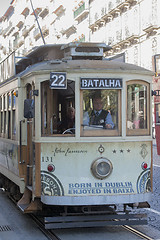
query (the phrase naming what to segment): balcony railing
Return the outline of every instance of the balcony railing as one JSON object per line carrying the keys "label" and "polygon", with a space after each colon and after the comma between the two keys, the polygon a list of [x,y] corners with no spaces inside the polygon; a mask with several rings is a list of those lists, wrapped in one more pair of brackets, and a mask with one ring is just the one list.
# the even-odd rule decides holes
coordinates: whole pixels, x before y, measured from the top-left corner
{"label": "balcony railing", "polygon": [[18,47],[21,47],[24,43],[24,37],[22,36],[18,38]]}
{"label": "balcony railing", "polygon": [[18,39],[16,39],[13,41],[13,45],[14,49],[17,49],[18,47]]}
{"label": "balcony railing", "polygon": [[75,18],[85,10],[85,3],[83,3],[79,8],[74,11],[74,18]]}
{"label": "balcony railing", "polygon": [[[95,17],[97,14],[97,18],[93,19],[92,12],[91,10],[90,15],[91,15],[90,24],[90,29],[94,30],[94,28],[98,26],[99,27],[104,26],[104,24],[101,24],[103,19],[106,23],[111,21],[115,18],[121,15],[121,13],[125,12],[126,11],[130,8],[130,6],[134,5],[138,3],[138,0],[122,0],[116,1],[116,5],[113,1],[110,0],[108,3],[108,10],[106,10],[103,6],[101,10],[101,15],[97,13],[96,12]],[[78,7],[77,12],[79,9]]]}
{"label": "balcony railing", "polygon": [[43,25],[42,28],[42,33],[45,38],[48,34],[49,36],[49,29],[48,25]]}
{"label": "balcony railing", "polygon": [[29,26],[25,26],[22,30],[22,35],[25,36],[29,33]]}
{"label": "balcony railing", "polygon": [[18,18],[18,20],[16,25],[19,29],[24,23],[24,21],[25,19],[23,15],[19,15]]}
{"label": "balcony railing", "polygon": [[25,16],[29,14],[29,9],[30,8],[26,7],[22,10],[21,14]]}
{"label": "balcony railing", "polygon": [[112,49],[114,52],[118,52],[125,48],[128,48],[126,47],[130,46],[134,44],[137,44],[139,42],[139,38],[141,38],[137,35],[133,34],[132,35],[125,39],[118,42],[114,44],[110,42],[111,46],[112,44]]}
{"label": "balcony railing", "polygon": [[63,11],[64,13],[65,9],[63,5],[59,5],[55,10],[54,12],[58,17]]}
{"label": "balcony railing", "polygon": [[147,34],[155,32],[157,32],[158,28],[159,29],[158,25],[150,24],[146,27],[142,29],[144,30],[143,31],[147,33]]}
{"label": "balcony railing", "polygon": [[43,18],[49,13],[49,8],[48,7],[44,7],[46,8],[42,9],[42,12],[38,15]]}
{"label": "balcony railing", "polygon": [[66,36],[70,36],[72,34],[76,32],[77,28],[75,27],[76,26],[72,24],[72,25],[65,29],[62,29],[61,32],[64,36],[66,33]]}
{"label": "balcony railing", "polygon": [[34,15],[34,11],[37,16],[39,15],[39,14],[42,10],[42,8],[41,7],[37,7],[31,14],[32,15]]}
{"label": "balcony railing", "polygon": [[18,34],[19,30],[19,28],[17,27],[15,27],[12,33],[12,36],[16,36]]}
{"label": "balcony railing", "polygon": [[5,34],[4,33],[5,36],[9,34],[11,30],[13,30],[12,22],[10,21],[9,20],[8,25],[4,30],[4,32]]}
{"label": "balcony railing", "polygon": [[40,38],[40,32],[39,28],[36,28],[33,33],[33,36],[36,40],[39,36]]}
{"label": "balcony railing", "polygon": [[82,4],[75,10],[74,11],[74,19],[78,21],[78,19],[85,15],[89,13],[89,9],[86,9],[85,4],[85,2],[82,3],[84,4]]}

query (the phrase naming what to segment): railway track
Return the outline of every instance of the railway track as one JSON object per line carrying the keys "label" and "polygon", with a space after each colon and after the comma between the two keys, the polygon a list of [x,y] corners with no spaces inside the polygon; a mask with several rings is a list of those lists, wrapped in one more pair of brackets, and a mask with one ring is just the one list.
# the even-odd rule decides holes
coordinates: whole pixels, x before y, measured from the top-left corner
{"label": "railway track", "polygon": [[149,240],[154,240],[154,239],[141,232],[130,226],[125,225],[121,227],[123,227],[123,228],[132,233],[136,235],[142,239]]}
{"label": "railway track", "polygon": [[[65,236],[63,234],[63,239],[57,236],[55,232],[54,234],[54,230],[48,230],[44,228],[44,223],[38,218],[34,215],[31,214],[31,217],[37,225],[38,227],[44,234],[49,240],[65,240]],[[124,229],[128,232],[128,240],[134,235],[138,237],[140,237],[135,239],[155,240],[149,236],[148,236],[140,231],[132,227],[127,225],[122,225],[124,226],[118,226]],[[70,239],[76,240],[75,231],[74,232],[74,237]],[[115,234],[115,240],[117,239],[117,231]],[[84,239],[84,237],[83,235],[83,239],[85,240],[85,239],[89,239],[91,238],[87,238]],[[101,240],[101,236],[99,236],[99,240]],[[73,229],[71,229],[70,228],[71,234]],[[106,232],[106,238],[107,236],[107,230]],[[112,235],[112,239],[114,239],[113,237]],[[94,238],[92,239],[94,240]]]}
{"label": "railway track", "polygon": [[[65,240],[65,238],[62,239],[55,234],[54,231],[55,230],[51,230],[45,229],[45,227],[43,221],[39,218],[34,215],[35,214],[30,214],[30,216],[36,224],[40,230],[48,239],[49,240],[63,240],[63,239]],[[126,225],[121,225],[123,226],[119,226],[121,227],[127,231],[132,234],[133,237],[133,233],[135,235],[141,239],[150,240],[154,240],[154,238],[150,237],[138,230],[130,226]],[[17,204],[15,200],[10,196],[8,196],[12,202],[16,205]],[[117,235],[115,232],[115,239],[117,239]],[[130,235],[128,235],[128,239],[130,239]],[[72,240],[76,240],[76,238],[72,238],[74,239],[70,239]],[[118,221],[118,219],[115,219],[115,221]],[[72,229],[69,230],[72,232]],[[101,240],[100,237],[99,240]],[[106,233],[107,235],[107,230]],[[83,239],[85,240],[84,237]]]}
{"label": "railway track", "polygon": [[[69,240],[67,239],[74,240],[80,240],[78,239],[88,240],[90,239],[95,240],[108,239],[117,240],[117,238],[120,240],[128,239],[128,240],[132,239],[139,240],[137,239],[142,239],[151,240],[158,239],[159,234],[155,235],[158,237],[153,237],[153,229],[150,229],[150,226],[144,226],[146,227],[144,229],[140,229],[140,231],[131,226],[126,225],[120,226],[111,227],[111,226],[99,228],[85,228],[79,229],[81,228],[71,229],[59,229],[59,231],[53,230],[49,230],[45,229],[44,225],[43,220],[32,214],[30,214],[30,216],[37,226],[39,230],[43,233],[46,238],[50,240]],[[12,198],[10,196],[10,201],[11,199],[15,206],[16,205],[16,201]],[[147,232],[149,232],[150,237],[147,235],[148,233]],[[147,233],[145,234],[142,232],[146,232]],[[147,231],[145,229],[147,227]],[[80,236],[81,233],[81,238]]]}
{"label": "railway track", "polygon": [[45,229],[43,222],[38,218],[34,215],[32,214],[30,214],[31,217],[34,221],[38,227],[49,240],[62,240],[57,236],[50,230]]}

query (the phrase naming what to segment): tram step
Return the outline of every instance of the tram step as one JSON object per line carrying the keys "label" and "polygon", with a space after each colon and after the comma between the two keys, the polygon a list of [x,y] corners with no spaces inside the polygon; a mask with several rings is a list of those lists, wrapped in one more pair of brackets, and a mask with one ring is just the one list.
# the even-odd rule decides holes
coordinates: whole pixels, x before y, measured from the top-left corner
{"label": "tram step", "polygon": [[49,217],[45,217],[44,219],[45,225],[45,229],[49,229],[68,228],[72,228],[91,227],[103,227],[109,225],[143,225],[147,224],[147,215],[145,214],[113,214],[111,215],[101,215],[73,216],[65,216]]}
{"label": "tram step", "polygon": [[32,201],[29,203],[22,204],[18,203],[17,205],[22,212],[27,213],[31,213],[36,212],[40,210],[41,212],[42,208],[42,203],[38,200],[40,199],[35,199],[35,201]]}
{"label": "tram step", "polygon": [[17,205],[19,209],[23,212],[25,212],[25,209],[27,209],[29,205],[30,204],[20,204],[22,205]]}

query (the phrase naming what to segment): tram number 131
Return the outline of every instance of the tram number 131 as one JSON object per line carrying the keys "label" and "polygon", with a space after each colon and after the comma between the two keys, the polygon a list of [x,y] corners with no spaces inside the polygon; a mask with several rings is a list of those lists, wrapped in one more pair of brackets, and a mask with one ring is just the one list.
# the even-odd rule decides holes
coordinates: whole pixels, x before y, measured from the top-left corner
{"label": "tram number 131", "polygon": [[51,72],[50,75],[50,88],[52,89],[56,89],[54,88],[59,89],[57,88],[61,89],[64,88],[62,89],[66,89],[67,87],[66,73],[58,72]]}

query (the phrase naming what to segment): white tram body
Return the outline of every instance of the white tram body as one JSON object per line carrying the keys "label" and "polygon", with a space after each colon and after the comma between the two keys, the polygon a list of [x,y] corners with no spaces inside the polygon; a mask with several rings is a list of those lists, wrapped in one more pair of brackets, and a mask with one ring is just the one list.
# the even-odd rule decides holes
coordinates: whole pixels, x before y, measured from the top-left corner
{"label": "white tram body", "polygon": [[[110,207],[119,204],[133,206],[145,206],[150,199],[152,190],[152,146],[151,99],[152,77],[153,73],[143,68],[134,65],[108,60],[103,57],[103,52],[110,48],[103,43],[71,43],[64,45],[46,45],[38,47],[24,58],[16,62],[16,74],[11,66],[8,76],[5,72],[10,60],[1,62],[1,74],[0,93],[1,105],[0,132],[1,136],[0,147],[0,171],[2,180],[6,177],[9,181],[7,187],[12,190],[12,183],[16,184],[23,195],[17,204],[26,212],[31,212],[38,209],[44,205],[60,209],[57,207],[94,207],[105,206]],[[109,113],[114,124],[112,128],[107,128],[102,124],[105,120],[100,120],[100,125],[86,123],[86,113],[93,111],[93,94],[103,98],[103,107]],[[75,124],[68,130],[65,125],[67,119],[66,114],[68,106],[75,108]]]}

